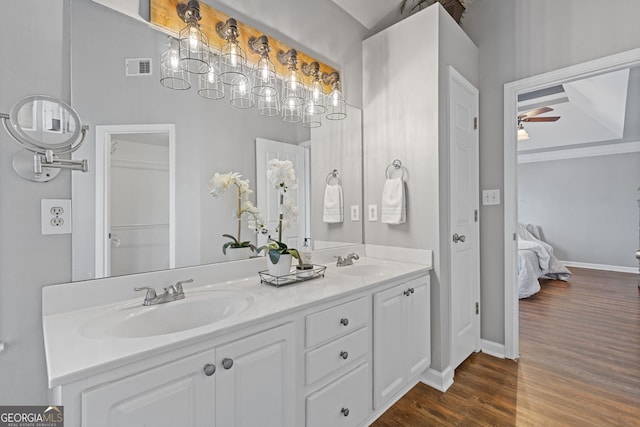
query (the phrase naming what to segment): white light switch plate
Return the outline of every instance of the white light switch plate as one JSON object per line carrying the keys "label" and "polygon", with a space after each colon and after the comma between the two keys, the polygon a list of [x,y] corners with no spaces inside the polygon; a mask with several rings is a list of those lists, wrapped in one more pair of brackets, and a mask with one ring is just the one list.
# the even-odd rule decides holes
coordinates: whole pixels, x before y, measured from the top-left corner
{"label": "white light switch plate", "polygon": [[359,205],[352,205],[350,209],[351,215],[351,221],[360,221],[360,212]]}
{"label": "white light switch plate", "polygon": [[69,234],[72,232],[71,215],[71,199],[41,199],[41,226],[43,235],[56,234]]}
{"label": "white light switch plate", "polygon": [[368,208],[368,219],[370,222],[377,221],[378,219],[378,214],[377,205],[373,204],[375,205],[369,205]]}
{"label": "white light switch plate", "polygon": [[495,189],[493,190],[483,190],[482,194],[483,204],[484,205],[499,205],[500,203],[500,191],[499,189]]}

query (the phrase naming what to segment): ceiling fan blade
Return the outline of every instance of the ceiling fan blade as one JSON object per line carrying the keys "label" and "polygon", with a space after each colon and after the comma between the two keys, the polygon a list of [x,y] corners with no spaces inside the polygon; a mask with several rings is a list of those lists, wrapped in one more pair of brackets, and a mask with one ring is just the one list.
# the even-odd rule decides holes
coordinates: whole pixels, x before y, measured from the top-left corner
{"label": "ceiling fan blade", "polygon": [[520,118],[524,118],[531,117],[546,113],[554,110],[552,109],[554,108],[546,107],[541,107],[536,109],[523,113],[518,116]]}
{"label": "ceiling fan blade", "polygon": [[548,117],[528,117],[522,118],[523,123],[524,122],[554,122],[560,119],[562,117],[558,116],[552,116]]}

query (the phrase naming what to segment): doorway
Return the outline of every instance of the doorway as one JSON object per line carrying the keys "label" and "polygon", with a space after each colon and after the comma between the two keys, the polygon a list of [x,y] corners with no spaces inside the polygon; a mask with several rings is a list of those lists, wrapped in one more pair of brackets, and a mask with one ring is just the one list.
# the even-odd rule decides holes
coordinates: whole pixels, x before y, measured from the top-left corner
{"label": "doorway", "polygon": [[96,127],[96,208],[95,253],[96,277],[104,277],[175,268],[175,125],[114,125]]}
{"label": "doorway", "polygon": [[640,65],[640,48],[629,51],[595,60],[506,84],[504,91],[504,187],[504,234],[505,320],[505,357],[515,359],[519,357],[519,340],[517,272],[517,227],[518,223],[517,196],[517,149],[516,145],[517,123],[516,118],[518,114],[517,103],[518,94],[553,87],[569,81],[577,80],[604,73]]}

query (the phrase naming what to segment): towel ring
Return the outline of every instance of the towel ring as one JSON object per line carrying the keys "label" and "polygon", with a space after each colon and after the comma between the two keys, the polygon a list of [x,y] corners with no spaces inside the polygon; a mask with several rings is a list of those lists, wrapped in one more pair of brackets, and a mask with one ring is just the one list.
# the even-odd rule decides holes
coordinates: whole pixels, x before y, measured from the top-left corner
{"label": "towel ring", "polygon": [[[400,170],[401,172],[401,177],[399,178],[403,179],[404,177],[404,173],[405,171],[401,161],[399,159],[395,159],[392,163],[388,165],[385,171],[385,175],[387,179],[390,179],[392,174],[394,170]],[[394,168],[391,170],[390,172],[390,168]]]}
{"label": "towel ring", "polygon": [[331,180],[335,178],[337,182],[336,183],[337,185],[341,185],[341,180],[337,169],[335,169],[327,175],[326,180],[326,184],[329,185],[331,184]]}

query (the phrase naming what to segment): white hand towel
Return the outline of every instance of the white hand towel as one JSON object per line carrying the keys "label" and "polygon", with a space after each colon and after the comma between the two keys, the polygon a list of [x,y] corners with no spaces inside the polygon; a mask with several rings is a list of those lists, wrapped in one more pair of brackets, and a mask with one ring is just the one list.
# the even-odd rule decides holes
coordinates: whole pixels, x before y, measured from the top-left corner
{"label": "white hand towel", "polygon": [[340,184],[332,185],[327,184],[325,188],[324,200],[323,221],[327,223],[339,223],[343,222],[343,192]]}
{"label": "white hand towel", "polygon": [[402,178],[390,178],[385,181],[382,194],[381,213],[381,219],[382,223],[393,224],[400,224],[406,222],[406,204],[404,182]]}

